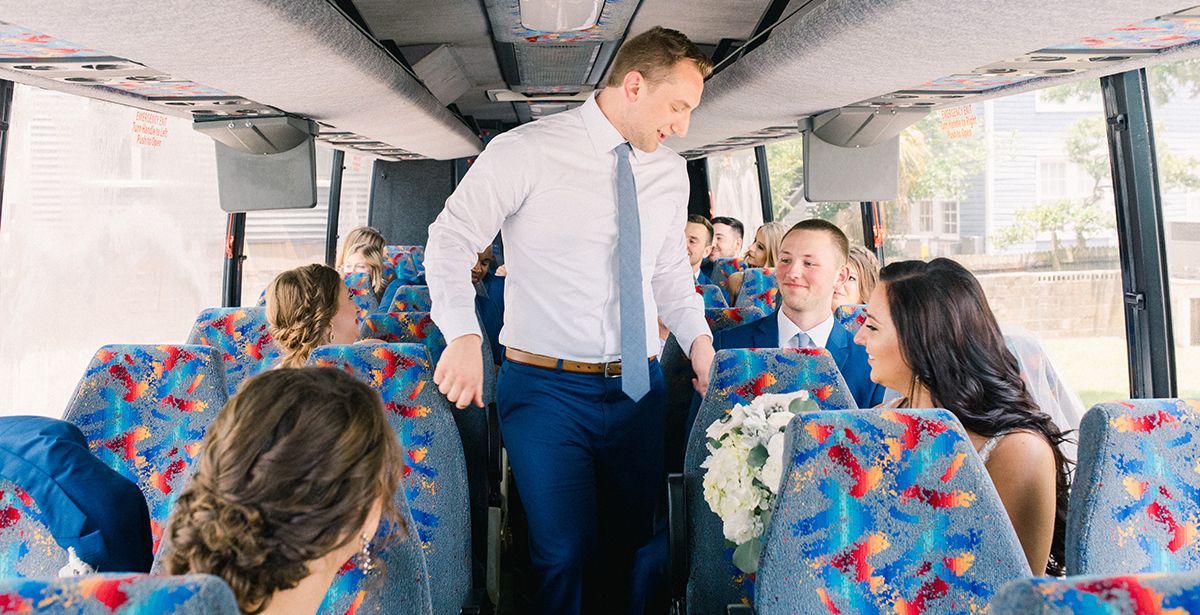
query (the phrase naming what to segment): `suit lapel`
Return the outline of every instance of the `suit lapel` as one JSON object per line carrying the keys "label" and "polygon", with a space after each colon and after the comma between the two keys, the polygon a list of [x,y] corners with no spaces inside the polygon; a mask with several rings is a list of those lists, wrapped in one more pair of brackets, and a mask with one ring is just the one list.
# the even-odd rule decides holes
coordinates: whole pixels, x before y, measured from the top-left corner
{"label": "suit lapel", "polygon": [[779,344],[778,335],[778,310],[764,318],[757,321],[754,334],[753,344],[755,348],[777,348]]}
{"label": "suit lapel", "polygon": [[835,320],[834,326],[831,332],[826,345],[826,349],[830,353],[839,369],[843,368],[850,354],[850,345],[852,342],[849,331],[840,323]]}

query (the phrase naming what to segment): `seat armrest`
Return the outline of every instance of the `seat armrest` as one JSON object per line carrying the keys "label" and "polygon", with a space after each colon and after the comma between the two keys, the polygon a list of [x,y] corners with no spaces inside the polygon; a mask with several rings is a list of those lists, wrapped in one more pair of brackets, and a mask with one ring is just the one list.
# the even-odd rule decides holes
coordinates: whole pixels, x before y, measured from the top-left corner
{"label": "seat armrest", "polygon": [[668,544],[669,554],[668,567],[669,589],[672,600],[680,600],[684,597],[689,567],[685,490],[684,478],[683,474],[669,474],[667,483],[668,494]]}

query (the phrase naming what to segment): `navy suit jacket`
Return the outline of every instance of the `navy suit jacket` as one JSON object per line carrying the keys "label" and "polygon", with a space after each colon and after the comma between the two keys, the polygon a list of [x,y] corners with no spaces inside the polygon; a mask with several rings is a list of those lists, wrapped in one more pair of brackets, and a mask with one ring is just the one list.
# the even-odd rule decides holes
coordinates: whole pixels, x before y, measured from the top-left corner
{"label": "navy suit jacket", "polygon": [[[853,335],[836,321],[825,348],[832,356],[859,408],[871,408],[883,402],[886,388],[870,380],[870,369],[865,348],[853,342]],[[767,317],[714,333],[713,342],[715,349],[765,348],[777,348],[779,344],[778,310]]]}
{"label": "navy suit jacket", "polygon": [[709,275],[704,272],[703,268],[701,268],[697,275],[695,280],[695,284],[700,285],[712,285],[713,283]]}

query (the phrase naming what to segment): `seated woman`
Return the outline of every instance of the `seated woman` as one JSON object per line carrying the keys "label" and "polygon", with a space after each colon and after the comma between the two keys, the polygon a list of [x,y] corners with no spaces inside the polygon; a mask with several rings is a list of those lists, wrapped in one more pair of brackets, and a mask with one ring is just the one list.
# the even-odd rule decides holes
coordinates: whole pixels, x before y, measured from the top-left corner
{"label": "seated woman", "polygon": [[311,352],[320,345],[353,343],[358,339],[357,306],[351,298],[351,294],[336,271],[324,265],[313,264],[280,273],[267,288],[266,314],[271,335],[284,352],[280,367],[301,367],[306,363]]}
{"label": "seated woman", "polygon": [[365,571],[371,568],[370,542],[382,522],[402,537],[404,525],[394,503],[403,464],[398,441],[387,421],[378,394],[342,371],[328,368],[276,369],[251,378],[225,406],[207,431],[197,472],[174,506],[167,531],[168,551],[166,564],[169,574],[206,573],[223,578],[232,589],[244,613],[316,613],[339,569],[350,560]]}
{"label": "seated woman", "polygon": [[359,244],[350,248],[342,268],[343,274],[358,273],[368,273],[371,280],[371,289],[377,298],[383,295],[387,285],[384,275],[384,263],[382,249],[370,244]]}
{"label": "seated woman", "polygon": [[[774,267],[781,243],[790,226],[782,222],[770,222],[759,227],[756,233],[754,241],[748,249],[743,261],[748,268]],[[731,298],[735,300],[740,291],[744,274],[740,272],[736,272],[728,278],[728,290]]]}
{"label": "seated woman", "polygon": [[1068,486],[1067,463],[1060,448],[1065,436],[1032,399],[1020,374],[1016,358],[1009,352],[982,289],[972,274],[953,260],[938,258],[928,263],[908,260],[883,267],[880,280],[867,305],[867,319],[854,340],[868,351],[872,380],[904,395],[892,404],[900,408],[945,408],[960,420],[980,455],[1004,505],[1034,574],[1063,575]]}
{"label": "seated woman", "polygon": [[370,245],[376,247],[382,252],[385,245],[385,239],[379,231],[371,227],[363,226],[351,230],[344,239],[335,263],[337,270],[346,273],[345,266],[348,257],[353,250],[363,245]]}
{"label": "seated woman", "polygon": [[865,304],[878,282],[879,276],[880,263],[874,253],[862,246],[852,246],[849,251],[849,257],[850,276],[842,286],[834,288],[833,309],[837,309],[840,305],[855,304]]}

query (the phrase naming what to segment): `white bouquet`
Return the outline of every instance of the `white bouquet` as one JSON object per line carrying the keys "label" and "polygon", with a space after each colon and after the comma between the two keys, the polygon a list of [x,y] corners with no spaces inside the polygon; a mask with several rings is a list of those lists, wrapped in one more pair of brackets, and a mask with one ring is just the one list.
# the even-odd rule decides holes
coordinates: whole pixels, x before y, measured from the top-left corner
{"label": "white bouquet", "polygon": [[783,463],[785,427],[796,413],[819,410],[806,390],[794,393],[760,395],[748,405],[737,405],[727,414],[710,425],[706,431],[709,455],[700,466],[706,470],[703,480],[704,497],[711,510],[722,520],[724,538],[736,546],[732,562],[746,573],[756,572],[762,545],[761,536],[770,517],[774,497],[780,486]]}

